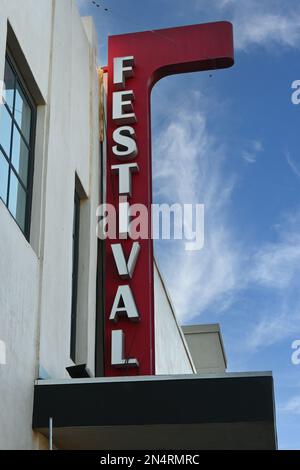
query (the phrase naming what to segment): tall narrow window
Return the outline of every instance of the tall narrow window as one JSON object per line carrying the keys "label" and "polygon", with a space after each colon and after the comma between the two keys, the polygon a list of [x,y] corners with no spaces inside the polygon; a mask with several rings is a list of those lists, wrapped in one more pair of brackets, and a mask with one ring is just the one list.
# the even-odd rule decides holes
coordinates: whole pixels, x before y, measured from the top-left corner
{"label": "tall narrow window", "polygon": [[70,356],[74,363],[76,363],[76,335],[77,313],[77,304],[78,282],[78,270],[79,248],[79,239],[80,217],[80,197],[75,189],[74,202],[73,231],[73,256],[72,279],[72,286],[71,327],[71,337],[70,352]]}
{"label": "tall narrow window", "polygon": [[30,228],[31,198],[32,193],[33,173],[34,141],[35,140],[34,131],[36,111],[36,107],[25,87],[21,76],[16,66],[8,54],[5,61],[4,88],[3,99],[0,105],[0,197],[12,215],[27,238],[29,240]]}

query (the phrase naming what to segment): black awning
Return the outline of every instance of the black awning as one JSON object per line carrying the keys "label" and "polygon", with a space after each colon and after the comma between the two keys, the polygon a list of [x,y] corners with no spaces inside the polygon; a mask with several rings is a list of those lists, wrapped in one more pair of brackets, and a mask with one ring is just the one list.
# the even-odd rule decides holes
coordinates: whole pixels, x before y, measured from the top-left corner
{"label": "black awning", "polygon": [[273,379],[271,373],[251,374],[242,374],[164,376],[94,379],[79,379],[59,381],[36,381],[34,396],[33,428],[48,436],[49,417],[53,418],[53,434],[54,444],[61,449],[130,449],[276,449],[276,435],[273,390]]}

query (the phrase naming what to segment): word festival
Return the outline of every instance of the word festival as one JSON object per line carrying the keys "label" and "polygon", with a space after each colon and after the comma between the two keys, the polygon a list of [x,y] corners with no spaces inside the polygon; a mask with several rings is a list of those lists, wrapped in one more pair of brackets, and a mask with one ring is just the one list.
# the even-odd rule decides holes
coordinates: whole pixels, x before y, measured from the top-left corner
{"label": "word festival", "polygon": [[[121,163],[110,167],[112,172],[118,174],[118,193],[121,200],[119,204],[119,239],[127,238],[129,230],[129,204],[128,200],[132,195],[132,175],[139,172],[138,164],[134,161],[138,154],[135,131],[129,124],[135,123],[137,119],[133,109],[133,103],[134,95],[132,91],[125,90],[126,79],[133,76],[134,56],[114,58],[113,71],[113,86],[118,91],[113,92],[112,120],[119,126],[113,131],[113,140],[115,144],[112,149],[113,153]],[[131,288],[128,284],[118,287],[109,317],[110,321],[117,323],[119,316],[126,316],[131,321],[138,322],[140,318]],[[130,279],[134,276],[135,267],[141,248],[139,242],[135,241],[132,245],[131,251],[127,262],[121,243],[112,244],[111,247],[116,266],[120,279]],[[138,358],[124,358],[124,330],[112,330],[111,343],[111,366],[116,367],[139,367]]]}

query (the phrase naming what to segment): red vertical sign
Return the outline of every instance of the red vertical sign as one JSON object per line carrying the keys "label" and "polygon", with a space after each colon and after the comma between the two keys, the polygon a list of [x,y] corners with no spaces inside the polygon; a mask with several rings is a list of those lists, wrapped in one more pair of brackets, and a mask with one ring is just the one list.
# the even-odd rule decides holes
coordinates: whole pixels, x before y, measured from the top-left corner
{"label": "red vertical sign", "polygon": [[228,21],[114,36],[109,37],[108,54],[107,151],[107,186],[106,203],[114,206],[125,228],[117,225],[117,238],[106,240],[106,283],[105,342],[105,376],[132,375],[155,375],[154,306],[153,266],[153,243],[150,235],[147,239],[131,240],[129,233],[126,240],[126,212],[134,203],[144,204],[148,210],[147,225],[151,227],[152,182],[151,169],[150,93],[153,86],[160,78],[173,74],[209,70],[230,67],[233,63],[233,50],[232,25]]}

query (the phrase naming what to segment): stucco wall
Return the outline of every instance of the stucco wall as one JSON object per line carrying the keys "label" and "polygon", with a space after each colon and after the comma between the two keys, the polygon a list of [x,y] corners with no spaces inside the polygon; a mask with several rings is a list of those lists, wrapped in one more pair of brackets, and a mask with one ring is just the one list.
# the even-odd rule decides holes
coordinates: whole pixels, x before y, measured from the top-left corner
{"label": "stucco wall", "polygon": [[155,316],[155,338],[156,374],[184,374],[195,373],[195,368],[183,334],[177,321],[175,311],[160,272],[156,263],[154,263],[154,294]]}
{"label": "stucco wall", "polygon": [[[45,187],[45,213],[43,251],[44,255],[42,276],[40,365],[46,375],[57,378],[66,376],[65,366],[71,365],[69,336],[71,316],[72,247],[73,207],[75,180],[75,171],[79,177],[84,193],[88,197],[81,205],[79,278],[78,301],[78,332],[82,332],[80,325],[85,329],[84,336],[80,338],[78,362],[88,362],[89,369],[94,370],[94,354],[90,354],[93,348],[95,332],[86,328],[88,318],[94,323],[95,316],[97,243],[95,225],[96,220],[95,216],[99,195],[99,179],[98,162],[99,158],[98,137],[98,96],[95,49],[90,47],[81,19],[69,0],[65,2],[56,1],[51,74],[49,126],[47,165],[47,179]],[[93,28],[91,23],[85,22],[87,28]],[[56,337],[56,346],[52,343]]]}
{"label": "stucco wall", "polygon": [[97,43],[92,21],[80,18],[73,0],[1,0],[0,31],[0,80],[3,76],[8,20],[22,50],[35,83],[30,91],[39,98],[38,103],[31,235],[29,244],[0,200],[0,340],[6,343],[6,365],[0,365],[0,449],[27,449],[46,446],[39,436],[33,434],[31,429],[33,389],[34,380],[40,375],[56,378],[67,377],[65,367],[70,365],[70,341],[73,215],[75,171],[79,177],[86,199],[82,204],[82,221],[80,229],[80,249],[83,254],[79,261],[80,288],[79,293],[78,361],[87,362],[90,369],[94,370],[94,358],[97,242],[95,227],[95,213],[99,198],[98,84],[96,71]]}
{"label": "stucco wall", "polygon": [[0,365],[0,449],[5,449],[17,446],[22,449],[31,447],[32,437],[31,422],[32,418],[33,382],[36,375],[37,335],[37,320],[39,263],[36,255],[18,228],[1,200],[0,203],[0,280],[0,337],[6,347],[6,365]]}

